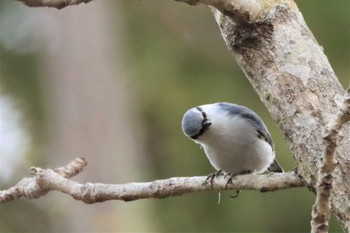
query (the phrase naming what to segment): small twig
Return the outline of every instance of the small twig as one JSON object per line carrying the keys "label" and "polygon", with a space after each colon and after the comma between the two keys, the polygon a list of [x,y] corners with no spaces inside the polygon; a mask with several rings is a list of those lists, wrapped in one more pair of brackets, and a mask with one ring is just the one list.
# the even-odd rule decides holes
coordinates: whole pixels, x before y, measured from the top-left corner
{"label": "small twig", "polygon": [[[44,195],[49,191],[54,190],[67,194],[78,200],[89,203],[101,202],[111,200],[117,200],[130,201],[148,198],[162,198],[181,195],[192,192],[225,190],[226,180],[223,175],[213,179],[213,185],[205,185],[206,176],[186,177],[179,177],[142,183],[113,184],[91,183],[83,184],[67,179],[77,174],[86,166],[85,160],[77,159],[65,166],[54,170],[50,169],[33,168],[32,173],[35,177],[22,179],[18,184],[8,190],[0,191],[0,203],[16,200],[22,197],[31,198],[37,198]],[[301,180],[299,176],[293,172],[287,173],[274,173],[262,175],[244,175],[235,177],[227,187],[228,190],[237,189],[243,189],[258,190],[264,192],[273,191],[297,187],[304,187],[305,183]]]}
{"label": "small twig", "polygon": [[65,178],[70,178],[78,174],[87,166],[87,162],[86,159],[82,158],[76,158],[76,159],[72,161],[65,166],[54,169],[54,173],[55,172]]}
{"label": "small twig", "polygon": [[93,0],[17,0],[22,2],[26,5],[32,7],[50,7],[54,8],[61,9],[67,6],[76,5],[78,5],[82,3],[87,3]]}
{"label": "small twig", "polygon": [[317,194],[316,201],[312,209],[311,232],[315,233],[328,232],[328,227],[330,215],[330,196],[332,192],[333,186],[333,180],[334,178],[333,173],[335,169],[337,162],[335,156],[335,151],[336,151],[338,135],[342,127],[346,122],[350,120],[350,87],[346,93],[343,104],[336,116],[336,118],[332,120],[326,130],[324,140],[325,147],[323,155],[323,164],[318,173],[317,190]]}

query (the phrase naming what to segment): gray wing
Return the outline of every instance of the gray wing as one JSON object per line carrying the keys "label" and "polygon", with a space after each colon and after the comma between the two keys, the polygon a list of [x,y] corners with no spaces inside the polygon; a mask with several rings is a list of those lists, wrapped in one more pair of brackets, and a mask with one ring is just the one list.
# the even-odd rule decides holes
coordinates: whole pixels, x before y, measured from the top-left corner
{"label": "gray wing", "polygon": [[273,148],[274,150],[274,144],[272,140],[272,138],[266,127],[264,123],[261,119],[255,112],[250,109],[246,107],[235,104],[228,103],[222,102],[223,103],[218,103],[223,110],[228,112],[228,114],[235,114],[233,115],[239,114],[243,117],[252,122],[255,126],[257,130],[257,135],[258,137],[263,139],[269,143]]}
{"label": "gray wing", "polygon": [[[252,122],[255,126],[257,130],[257,136],[270,144],[274,151],[274,143],[273,143],[271,135],[267,129],[266,125],[264,123],[258,115],[253,111],[246,107],[235,104],[227,103],[219,103],[220,107],[226,111],[230,114],[239,114],[243,117]],[[275,159],[271,165],[269,166],[268,170],[272,172],[283,172],[283,170],[279,164],[276,159]]]}

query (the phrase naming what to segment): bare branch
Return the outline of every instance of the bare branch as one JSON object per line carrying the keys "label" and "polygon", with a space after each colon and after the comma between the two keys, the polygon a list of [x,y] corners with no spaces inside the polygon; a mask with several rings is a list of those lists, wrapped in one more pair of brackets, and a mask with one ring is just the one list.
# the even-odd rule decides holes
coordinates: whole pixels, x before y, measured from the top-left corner
{"label": "bare branch", "polygon": [[78,5],[82,3],[87,3],[93,0],[17,0],[22,2],[26,5],[32,7],[50,7],[54,8],[61,9],[67,6],[76,5]]}
{"label": "bare branch", "polygon": [[[35,177],[22,179],[18,184],[8,190],[0,191],[0,203],[12,201],[22,197],[35,198],[45,195],[51,190],[55,190],[70,195],[75,199],[88,203],[104,202],[110,200],[117,200],[130,201],[149,198],[162,198],[181,195],[192,192],[225,190],[226,180],[223,175],[218,177],[213,180],[212,188],[209,184],[205,185],[206,176],[186,177],[178,177],[142,183],[115,184],[89,183],[82,184],[68,179],[82,171],[86,164],[85,160],[80,159],[76,159],[64,167],[53,170],[37,168],[32,169],[32,173]],[[305,183],[301,180],[299,176],[293,172],[287,173],[273,173],[262,175],[244,175],[235,177],[227,187],[227,190],[240,189],[258,190],[262,192],[274,191],[279,190],[298,187],[305,187]]]}
{"label": "bare branch", "polygon": [[[224,15],[229,17],[233,22],[251,22],[256,22],[266,15],[267,12],[271,10],[275,6],[282,4],[295,4],[291,1],[281,0],[175,0],[175,1],[187,3],[190,5],[194,5],[201,4],[210,6],[214,7],[220,11]],[[93,0],[17,0],[24,3],[25,5],[33,7],[51,7],[61,9],[68,6],[81,4],[82,3],[87,3]]]}
{"label": "bare branch", "polygon": [[[7,190],[0,190],[0,203],[8,202],[19,199],[22,197],[25,197],[30,199],[37,198],[46,194],[50,190],[43,189],[37,182],[37,177],[32,177],[28,178],[24,178],[20,181],[13,187]],[[57,176],[68,178],[70,178],[80,173],[87,164],[86,160],[83,158],[76,158],[67,165],[66,166],[55,169]],[[36,174],[42,169],[33,167],[31,170],[31,174]]]}
{"label": "bare branch", "polygon": [[333,183],[334,177],[333,173],[336,167],[337,163],[335,156],[335,153],[337,146],[338,135],[343,125],[350,120],[350,87],[345,95],[345,96],[343,105],[337,114],[335,119],[331,121],[326,130],[326,134],[324,138],[325,149],[323,155],[323,164],[318,173],[317,192],[316,202],[315,203],[312,210],[311,232],[318,233],[324,232],[324,233],[328,232],[328,224],[330,216],[330,198],[333,188]]}

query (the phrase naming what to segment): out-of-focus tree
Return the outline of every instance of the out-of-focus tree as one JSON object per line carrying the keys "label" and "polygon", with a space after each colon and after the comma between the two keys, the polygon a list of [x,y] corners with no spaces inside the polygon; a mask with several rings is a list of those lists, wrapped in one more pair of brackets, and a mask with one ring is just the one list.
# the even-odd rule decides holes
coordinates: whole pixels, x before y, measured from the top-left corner
{"label": "out-of-focus tree", "polygon": [[[33,106],[33,117],[40,116],[42,120],[38,120],[39,130],[34,125],[32,135],[41,134],[36,142],[42,146],[41,153],[32,156],[42,164],[61,164],[77,156],[85,157],[92,165],[83,176],[83,179],[110,183],[130,181],[146,176],[147,162],[143,148],[142,125],[136,113],[137,105],[132,89],[127,87],[132,86],[128,73],[123,64],[124,50],[122,19],[115,14],[119,7],[109,2],[102,2],[86,7],[61,11],[48,11],[33,9],[25,9],[27,20],[33,22],[33,17],[40,17],[39,25],[41,36],[37,36],[42,43],[35,51],[35,62],[31,68],[36,71],[29,75],[25,73],[26,68],[18,68],[18,60],[22,55],[14,55],[14,61],[6,65],[3,80],[10,83],[12,76],[16,76],[18,87],[10,84],[8,88],[28,88],[24,82],[36,81],[24,95],[41,95],[39,100],[32,100],[19,96],[30,103],[39,102],[41,113],[36,113],[37,108]],[[147,212],[148,203],[136,203],[129,206],[118,204],[114,206],[109,204],[86,206],[53,196],[43,202],[29,219],[38,224],[22,224],[4,225],[3,231],[61,231],[65,232],[76,231],[122,231],[126,229],[152,229]],[[24,208],[20,205],[3,206],[2,219],[7,222],[18,217],[13,216]],[[12,69],[21,71],[18,75],[11,73]],[[9,62],[10,56],[6,55],[5,62]],[[13,48],[20,53],[21,48]],[[139,211],[137,217],[132,213]],[[38,223],[47,218],[42,225]],[[25,175],[29,170],[20,172]],[[40,88],[37,94],[35,88]],[[46,213],[44,219],[41,213]],[[23,58],[23,64],[27,61]]]}

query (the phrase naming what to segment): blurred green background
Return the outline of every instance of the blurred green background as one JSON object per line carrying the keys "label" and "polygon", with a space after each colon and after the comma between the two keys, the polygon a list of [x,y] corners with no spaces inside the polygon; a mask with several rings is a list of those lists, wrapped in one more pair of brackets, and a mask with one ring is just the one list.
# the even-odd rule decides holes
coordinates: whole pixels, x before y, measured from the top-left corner
{"label": "blurred green background", "polygon": [[[28,174],[30,166],[59,167],[77,157],[86,157],[90,165],[73,180],[108,183],[141,182],[177,176],[207,175],[213,171],[203,152],[198,146],[183,135],[180,125],[182,116],[187,109],[194,106],[221,101],[233,102],[250,107],[263,118],[271,132],[276,145],[278,159],[285,170],[293,170],[295,166],[290,152],[281,134],[227,49],[209,9],[204,6],[193,7],[179,2],[150,0],[140,1],[97,1],[61,10],[26,7],[19,2],[7,0],[0,2],[0,137],[0,189],[6,189]],[[310,214],[315,195],[305,189],[292,189],[270,193],[260,193],[256,191],[243,191],[237,199],[231,199],[228,192],[223,192],[221,203],[217,205],[217,194],[213,192],[188,194],[184,196],[159,200],[144,200],[128,203],[114,201],[91,205],[85,205],[65,195],[53,192],[37,200],[22,200],[0,205],[0,232],[309,232]],[[349,86],[350,36],[350,4],[349,0],[325,1],[314,0],[302,1],[296,1],[307,23],[327,55],[343,87]],[[333,217],[330,232],[342,231]]]}

